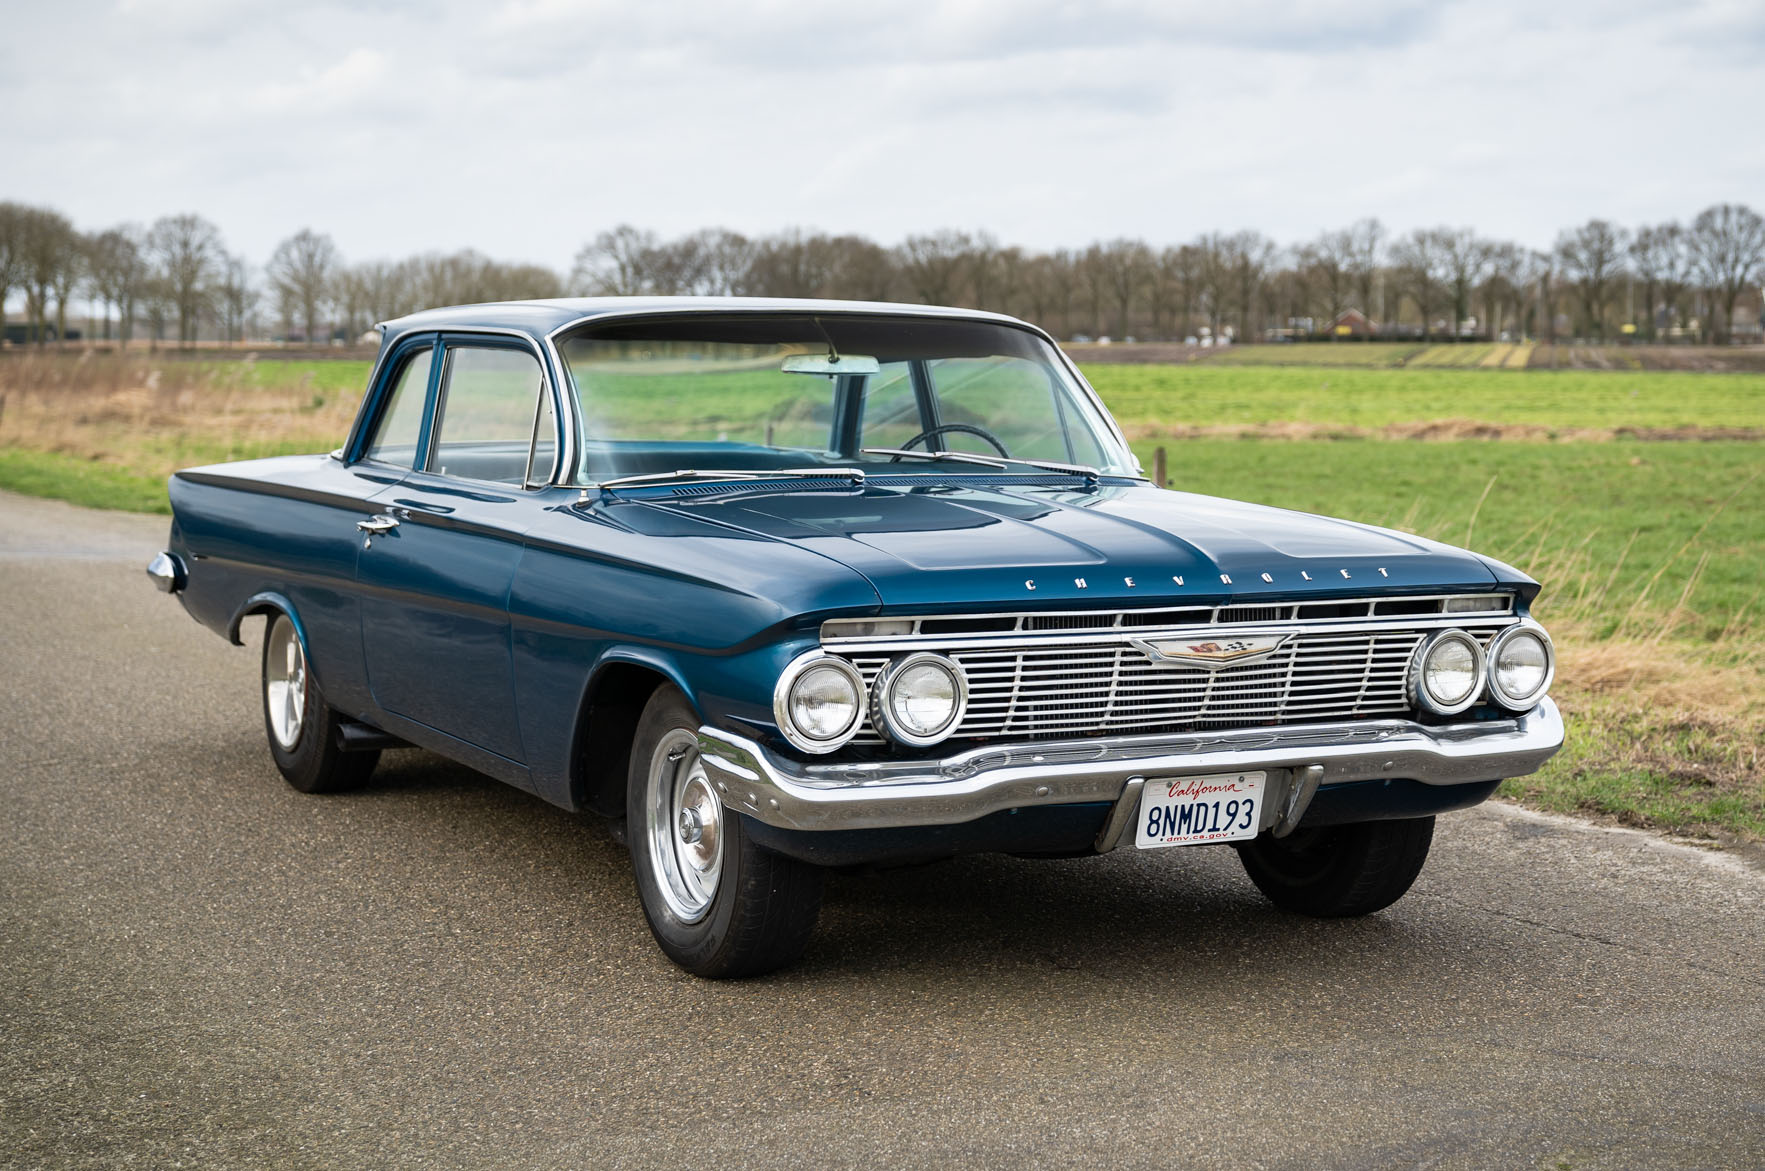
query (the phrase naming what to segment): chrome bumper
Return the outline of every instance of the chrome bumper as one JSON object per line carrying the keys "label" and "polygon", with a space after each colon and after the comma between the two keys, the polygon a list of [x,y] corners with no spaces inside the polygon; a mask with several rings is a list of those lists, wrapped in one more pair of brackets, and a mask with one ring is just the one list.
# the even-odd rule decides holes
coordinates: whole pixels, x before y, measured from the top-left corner
{"label": "chrome bumper", "polygon": [[[960,823],[1004,810],[1029,806],[1120,801],[1132,782],[1154,777],[1262,770],[1272,772],[1275,792],[1292,792],[1292,777],[1315,765],[1321,785],[1401,777],[1437,786],[1487,782],[1531,773],[1560,749],[1564,735],[1561,715],[1548,698],[1533,711],[1512,719],[1429,726],[1405,720],[1377,720],[1174,735],[1102,738],[982,747],[939,760],[807,764],[776,757],[755,741],[714,728],[701,727],[698,738],[704,766],[726,806],[779,828],[825,831]],[[1278,816],[1282,800],[1270,800],[1265,817]]]}

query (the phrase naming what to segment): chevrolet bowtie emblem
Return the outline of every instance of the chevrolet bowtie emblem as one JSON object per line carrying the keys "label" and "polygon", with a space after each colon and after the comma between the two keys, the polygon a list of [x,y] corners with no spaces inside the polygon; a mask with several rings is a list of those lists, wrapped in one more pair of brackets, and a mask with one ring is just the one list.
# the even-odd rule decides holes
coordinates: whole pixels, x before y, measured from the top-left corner
{"label": "chevrolet bowtie emblem", "polygon": [[1219,640],[1135,639],[1131,643],[1155,663],[1215,670],[1255,662],[1272,655],[1294,636],[1293,635],[1254,636]]}

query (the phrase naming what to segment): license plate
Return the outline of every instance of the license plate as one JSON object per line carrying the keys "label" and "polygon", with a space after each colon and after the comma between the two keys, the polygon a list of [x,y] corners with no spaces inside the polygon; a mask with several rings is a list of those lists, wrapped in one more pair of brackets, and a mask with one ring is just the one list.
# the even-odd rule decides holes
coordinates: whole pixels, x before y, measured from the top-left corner
{"label": "license plate", "polygon": [[1136,846],[1145,849],[1223,842],[1253,838],[1257,835],[1266,780],[1266,772],[1252,772],[1149,779],[1143,785],[1137,822]]}

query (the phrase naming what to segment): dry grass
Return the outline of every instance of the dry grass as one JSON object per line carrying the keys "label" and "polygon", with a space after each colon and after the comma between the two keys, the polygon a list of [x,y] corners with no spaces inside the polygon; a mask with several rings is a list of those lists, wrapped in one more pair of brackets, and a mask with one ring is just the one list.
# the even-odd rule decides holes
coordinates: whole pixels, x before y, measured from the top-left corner
{"label": "dry grass", "polygon": [[190,464],[298,450],[324,450],[336,445],[349,429],[361,389],[338,376],[356,370],[328,369],[321,363],[259,362],[250,357],[219,362],[156,359],[153,354],[99,354],[89,351],[74,360],[58,355],[9,356],[0,362],[0,444],[124,465],[159,478]]}

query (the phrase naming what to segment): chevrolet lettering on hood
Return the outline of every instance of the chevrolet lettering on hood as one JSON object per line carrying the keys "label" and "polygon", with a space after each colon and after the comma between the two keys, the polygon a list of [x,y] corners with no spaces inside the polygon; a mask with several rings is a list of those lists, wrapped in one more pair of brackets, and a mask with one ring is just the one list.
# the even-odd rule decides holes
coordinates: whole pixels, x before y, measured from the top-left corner
{"label": "chevrolet lettering on hood", "polygon": [[381,749],[419,746],[572,810],[605,816],[628,851],[637,901],[660,948],[685,970],[706,977],[754,976],[790,963],[808,946],[828,871],[924,862],[972,852],[1062,859],[1134,848],[1232,846],[1253,885],[1283,909],[1326,918],[1375,913],[1405,894],[1423,864],[1438,815],[1486,800],[1503,779],[1533,772],[1561,746],[1551,641],[1528,613],[1539,584],[1511,566],[1409,532],[1216,498],[1194,478],[1172,490],[1147,480],[1121,429],[1051,336],[1002,314],[926,306],[794,300],[629,297],[435,308],[387,323],[354,427],[334,452],[183,469],[170,480],[170,542],[147,571],[194,619],[237,644],[262,632],[261,699],[269,755],[293,788],[315,794],[370,784]]}

